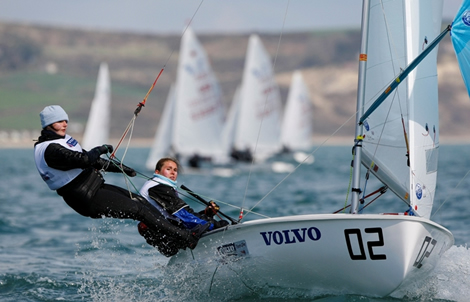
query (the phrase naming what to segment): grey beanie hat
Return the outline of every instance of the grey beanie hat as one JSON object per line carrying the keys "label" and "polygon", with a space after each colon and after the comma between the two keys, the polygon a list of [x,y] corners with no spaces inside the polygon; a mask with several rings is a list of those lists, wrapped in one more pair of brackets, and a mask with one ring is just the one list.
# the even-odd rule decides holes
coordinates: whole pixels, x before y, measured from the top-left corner
{"label": "grey beanie hat", "polygon": [[44,108],[40,113],[41,125],[43,129],[48,126],[56,122],[62,121],[65,120],[68,122],[68,116],[67,114],[61,106],[57,105],[52,105]]}

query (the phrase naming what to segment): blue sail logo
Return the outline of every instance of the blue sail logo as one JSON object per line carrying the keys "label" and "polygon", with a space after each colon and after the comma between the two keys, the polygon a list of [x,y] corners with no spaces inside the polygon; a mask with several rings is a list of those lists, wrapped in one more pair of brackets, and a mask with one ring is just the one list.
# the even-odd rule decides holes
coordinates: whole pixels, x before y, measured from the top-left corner
{"label": "blue sail logo", "polygon": [[462,15],[462,20],[465,25],[470,26],[470,10],[465,11]]}
{"label": "blue sail logo", "polygon": [[416,186],[415,190],[416,192],[416,197],[419,199],[421,199],[423,194],[423,192],[421,184],[417,183]]}
{"label": "blue sail logo", "polygon": [[364,126],[367,132],[368,131],[370,130],[370,127],[366,119],[363,123]]}

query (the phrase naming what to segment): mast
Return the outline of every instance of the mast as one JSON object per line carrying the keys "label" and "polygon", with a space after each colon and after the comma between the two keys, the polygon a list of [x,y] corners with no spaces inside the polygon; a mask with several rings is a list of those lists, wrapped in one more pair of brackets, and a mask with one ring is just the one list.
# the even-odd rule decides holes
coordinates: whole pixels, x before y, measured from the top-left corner
{"label": "mast", "polygon": [[358,86],[357,93],[356,121],[354,154],[353,167],[352,192],[350,214],[357,214],[359,204],[360,186],[361,158],[362,147],[363,127],[359,123],[364,111],[365,85],[365,72],[367,64],[367,46],[368,32],[369,16],[370,0],[364,0],[363,3],[362,22],[361,31],[361,48],[359,58]]}

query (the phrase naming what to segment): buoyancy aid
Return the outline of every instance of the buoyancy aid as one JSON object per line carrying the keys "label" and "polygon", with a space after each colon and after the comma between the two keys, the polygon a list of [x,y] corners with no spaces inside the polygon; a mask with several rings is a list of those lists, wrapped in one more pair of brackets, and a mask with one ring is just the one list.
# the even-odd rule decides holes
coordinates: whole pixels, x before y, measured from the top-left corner
{"label": "buoyancy aid", "polygon": [[154,199],[149,196],[149,194],[148,190],[153,187],[159,184],[159,179],[155,177],[145,182],[139,192],[141,196],[145,198],[147,200],[164,215],[167,219],[171,217],[170,213],[167,212],[161,204],[156,202]]}
{"label": "buoyancy aid", "polygon": [[[172,181],[163,176],[158,174],[154,174],[154,177],[151,182],[146,183],[146,188],[139,193],[148,200],[152,200],[158,204],[170,214],[174,215],[173,214],[184,208],[189,208],[189,206],[181,199],[177,196],[176,186],[175,182]],[[151,194],[152,191],[155,194]]]}
{"label": "buoyancy aid", "polygon": [[48,140],[35,145],[35,160],[37,169],[43,180],[44,180],[51,190],[56,190],[62,187],[70,182],[78,176],[84,169],[78,168],[64,171],[52,168],[48,166],[44,158],[44,154],[46,149],[50,144],[54,143],[59,144],[64,147],[73,151],[83,152],[79,143],[72,137],[66,134],[65,137],[52,140]]}

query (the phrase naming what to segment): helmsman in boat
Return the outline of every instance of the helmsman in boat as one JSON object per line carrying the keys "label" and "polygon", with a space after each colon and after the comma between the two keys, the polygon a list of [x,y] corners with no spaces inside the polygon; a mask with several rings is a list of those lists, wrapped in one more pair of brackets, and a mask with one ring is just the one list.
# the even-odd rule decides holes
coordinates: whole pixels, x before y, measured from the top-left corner
{"label": "helmsman in boat", "polygon": [[[219,208],[215,202],[210,202],[208,206],[202,211],[197,213],[183,200],[179,198],[176,190],[177,178],[179,168],[179,164],[177,160],[172,158],[162,158],[156,164],[154,177],[146,182],[140,190],[140,194],[144,197],[157,208],[168,221],[176,226],[191,230],[195,233],[201,234],[204,232],[223,227],[229,224],[226,220],[215,220],[213,215],[217,214]],[[172,256],[178,252],[178,238],[174,238],[170,236],[162,236],[147,227],[145,222],[139,222],[138,227],[139,233],[144,237],[149,244],[157,247],[160,252],[168,257]]]}
{"label": "helmsman in boat", "polygon": [[153,232],[162,236],[171,236],[178,240],[178,248],[194,248],[197,244],[200,234],[196,234],[186,229],[178,227],[172,224],[152,205],[145,198],[114,185],[106,184],[100,171],[117,172],[122,172],[132,177],[136,175],[135,171],[131,168],[111,160],[99,157],[103,154],[110,153],[114,150],[111,145],[104,145],[96,147],[88,151],[82,149],[79,143],[72,137],[66,133],[69,119],[67,114],[61,106],[53,105],[44,108],[40,115],[42,129],[41,134],[34,146],[36,166],[42,178],[51,190],[55,190],[65,201],[70,207],[83,216],[94,218],[110,217],[124,219],[128,218],[144,222]]}

